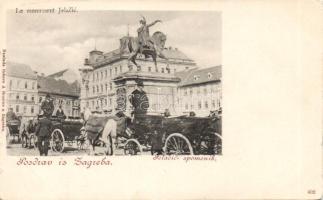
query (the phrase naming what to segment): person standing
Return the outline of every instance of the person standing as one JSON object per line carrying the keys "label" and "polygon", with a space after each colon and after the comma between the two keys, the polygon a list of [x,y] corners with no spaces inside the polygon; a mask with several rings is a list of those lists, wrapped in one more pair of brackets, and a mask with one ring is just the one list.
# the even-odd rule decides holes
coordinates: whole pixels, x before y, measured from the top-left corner
{"label": "person standing", "polygon": [[54,105],[52,100],[51,99],[49,94],[47,94],[44,101],[43,101],[41,105],[41,109],[43,110],[44,114],[44,116],[49,116],[49,118],[52,114],[54,110]]}
{"label": "person standing", "polygon": [[144,86],[142,81],[138,79],[137,84],[137,89],[133,91],[129,98],[129,100],[132,105],[134,109],[134,112],[133,110],[134,117],[144,115],[146,115],[149,107],[149,100],[147,95],[145,91],[143,90]]}
{"label": "person standing", "polygon": [[7,123],[8,121],[17,120],[18,118],[15,113],[14,114],[13,108],[9,108],[9,110],[6,114],[6,119]]}
{"label": "person standing", "polygon": [[141,135],[139,133],[144,130],[145,130],[145,126],[141,124],[143,120],[147,114],[147,111],[149,107],[149,101],[148,97],[146,93],[143,89],[144,86],[142,81],[141,80],[137,80],[137,89],[133,91],[129,98],[130,103],[131,103],[133,108],[132,117],[134,132],[134,134],[139,135]]}
{"label": "person standing", "polygon": [[52,128],[53,126],[51,121],[50,120],[50,115],[44,115],[44,117],[40,119],[38,124],[36,128],[36,132],[38,147],[40,154],[40,156],[47,156],[48,154],[49,143],[51,135]]}
{"label": "person standing", "polygon": [[59,105],[59,107],[56,112],[56,115],[55,116],[62,121],[64,121],[65,118],[66,120],[66,116],[63,110],[61,105]]}

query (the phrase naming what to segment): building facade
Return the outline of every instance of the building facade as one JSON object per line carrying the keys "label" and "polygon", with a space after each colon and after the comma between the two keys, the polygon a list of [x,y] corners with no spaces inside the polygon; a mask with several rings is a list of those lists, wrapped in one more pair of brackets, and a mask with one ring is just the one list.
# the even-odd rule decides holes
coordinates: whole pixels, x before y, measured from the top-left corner
{"label": "building facade", "polygon": [[179,113],[185,113],[194,112],[198,116],[208,116],[210,113],[210,111],[218,111],[222,106],[222,87],[221,83],[222,71],[222,66],[217,66],[201,69],[195,69],[182,72],[176,73],[176,76],[180,77],[181,81],[178,86],[177,101],[177,107]]}
{"label": "building facade", "polygon": [[[176,71],[188,70],[196,67],[196,63],[190,59],[178,49],[170,47],[164,49],[163,53],[169,60],[169,72],[166,68],[167,63],[161,59],[157,59],[159,72],[155,72],[154,64],[151,58],[144,58],[139,55],[137,61],[137,62],[141,67],[141,72],[136,72],[136,68],[128,63],[129,51],[121,48],[125,37],[120,39],[120,48],[110,52],[106,53],[96,50],[91,51],[88,58],[85,59],[84,67],[80,69],[82,79],[80,96],[81,106],[81,111],[87,107],[89,107],[92,111],[96,110],[101,111],[104,109],[115,110],[117,106],[117,89],[126,88],[127,93],[131,93],[131,90],[134,90],[134,83],[130,82],[134,80],[134,77],[141,77],[145,79],[142,75],[149,74],[150,78],[144,80],[147,85],[149,79],[150,86],[145,88],[152,91],[151,94],[151,99],[155,102],[156,96],[154,93],[173,89],[162,89],[165,85],[165,79],[174,80]],[[162,82],[163,87],[156,87]],[[162,81],[157,81],[158,77],[160,77]]]}
{"label": "building facade", "polygon": [[8,90],[6,90],[7,94],[7,102],[8,108],[12,108],[16,115],[21,116],[24,118],[32,118],[36,116],[39,111],[38,98],[37,77],[36,73],[32,71],[32,70],[29,66],[21,64],[7,62],[7,67],[7,82],[6,80]]}
{"label": "building facade", "polygon": [[52,101],[53,99],[54,106],[54,110],[53,115],[55,115],[58,108],[61,104],[61,106],[67,118],[76,118],[80,117],[80,111],[79,94],[80,90],[78,85],[79,84],[75,82],[71,84],[68,83],[64,80],[57,80],[52,77],[38,76],[38,105],[40,106],[42,102],[45,98],[47,94],[50,94]]}

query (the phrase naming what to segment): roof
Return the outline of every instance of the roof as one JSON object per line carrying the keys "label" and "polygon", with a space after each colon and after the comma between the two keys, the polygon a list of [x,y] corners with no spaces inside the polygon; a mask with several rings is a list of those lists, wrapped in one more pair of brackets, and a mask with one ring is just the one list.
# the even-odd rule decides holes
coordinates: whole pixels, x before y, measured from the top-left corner
{"label": "roof", "polygon": [[188,70],[175,73],[175,75],[181,79],[179,86],[187,86],[192,85],[201,84],[209,82],[220,81],[222,76],[222,66],[220,65],[221,66],[217,66],[201,69],[196,68],[194,69]]}
{"label": "roof", "polygon": [[185,60],[194,61],[188,57],[182,52],[176,48],[175,49],[171,48],[166,48],[162,51],[163,53],[167,58],[172,59]]}
{"label": "roof", "polygon": [[52,77],[44,77],[38,76],[38,91],[41,92],[53,94],[64,95],[69,96],[73,96],[78,97],[79,95],[79,87],[77,83],[68,84],[65,80],[57,80]]}
{"label": "roof", "polygon": [[36,73],[32,70],[30,66],[24,64],[9,62],[7,62],[7,75],[10,76],[15,77],[28,79],[32,79],[36,80],[37,78],[37,77]]}
{"label": "roof", "polygon": [[62,70],[53,74],[47,76],[50,77],[59,77],[63,75],[68,69],[63,69],[65,70]]}

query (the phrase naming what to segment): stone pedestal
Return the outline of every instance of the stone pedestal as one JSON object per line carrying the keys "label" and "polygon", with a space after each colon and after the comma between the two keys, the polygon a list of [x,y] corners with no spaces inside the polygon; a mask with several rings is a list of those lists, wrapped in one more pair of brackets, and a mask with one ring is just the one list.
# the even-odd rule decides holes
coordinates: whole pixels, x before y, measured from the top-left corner
{"label": "stone pedestal", "polygon": [[144,86],[143,90],[146,92],[149,100],[149,105],[148,114],[159,114],[164,113],[165,109],[169,109],[170,113],[175,113],[175,108],[177,92],[177,84],[179,83],[180,79],[174,76],[174,74],[159,73],[149,72],[143,72],[132,71],[121,74],[113,80],[115,84],[116,94],[116,103],[118,108],[124,111],[128,114],[130,114],[132,110],[131,104],[129,101],[129,97],[134,90],[136,89],[137,85],[136,81],[139,80],[143,81]]}

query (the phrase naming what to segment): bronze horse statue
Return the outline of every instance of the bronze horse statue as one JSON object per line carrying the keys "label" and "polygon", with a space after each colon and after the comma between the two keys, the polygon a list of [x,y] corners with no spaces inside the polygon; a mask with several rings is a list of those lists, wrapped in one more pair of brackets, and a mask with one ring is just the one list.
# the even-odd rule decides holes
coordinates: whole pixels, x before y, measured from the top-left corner
{"label": "bronze horse statue", "polygon": [[157,57],[159,57],[165,59],[167,64],[165,69],[169,71],[169,67],[168,60],[164,54],[162,52],[164,48],[166,39],[166,35],[160,31],[156,31],[150,38],[149,45],[147,46],[142,46],[139,42],[139,41],[138,37],[129,37],[124,41],[123,48],[128,48],[130,54],[128,58],[128,63],[129,67],[131,62],[136,66],[138,71],[142,70],[141,69],[141,66],[136,63],[136,59],[138,54],[142,54],[147,58],[151,56],[154,62],[156,72],[158,72],[157,63]]}

